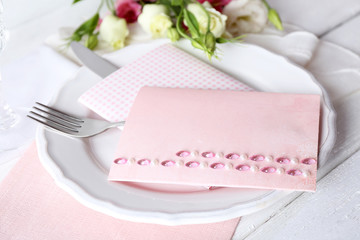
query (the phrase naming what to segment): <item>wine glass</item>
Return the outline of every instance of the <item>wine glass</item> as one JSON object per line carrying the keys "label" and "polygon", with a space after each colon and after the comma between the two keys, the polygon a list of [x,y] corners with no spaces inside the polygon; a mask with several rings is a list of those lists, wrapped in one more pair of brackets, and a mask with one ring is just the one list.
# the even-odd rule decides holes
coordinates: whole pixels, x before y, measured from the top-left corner
{"label": "wine glass", "polygon": [[[0,72],[0,165],[17,156],[17,151],[16,151],[23,142],[19,137],[19,126],[20,119],[19,114],[15,113],[6,101],[4,97],[4,89],[2,89],[2,82],[3,80]],[[4,23],[3,18],[3,5],[2,0],[0,0],[0,56],[4,49],[9,35]]]}
{"label": "wine glass", "polygon": [[[6,130],[10,128],[16,124],[17,120],[17,116],[10,107],[5,100],[3,96],[2,82],[2,79],[0,74],[0,131],[2,130]],[[2,18],[3,10],[3,5],[1,0],[0,1],[0,55],[3,50],[8,39],[8,33]],[[1,145],[0,148],[1,150]]]}

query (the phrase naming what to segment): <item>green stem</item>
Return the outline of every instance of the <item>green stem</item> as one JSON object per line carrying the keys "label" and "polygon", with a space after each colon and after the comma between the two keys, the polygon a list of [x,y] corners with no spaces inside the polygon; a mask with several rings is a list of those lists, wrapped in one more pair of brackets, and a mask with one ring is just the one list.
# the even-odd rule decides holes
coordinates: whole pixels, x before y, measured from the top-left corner
{"label": "green stem", "polygon": [[113,13],[115,9],[114,8],[114,4],[112,0],[105,0],[106,4],[108,9]]}
{"label": "green stem", "polygon": [[104,0],[101,0],[100,4],[97,10],[97,12],[101,12],[100,11],[104,3]]}
{"label": "green stem", "polygon": [[207,11],[203,5],[198,2],[196,2],[202,9],[205,13],[207,15],[208,21],[207,28],[207,32],[210,32],[210,22],[211,18],[210,20],[210,15],[208,11]]}
{"label": "green stem", "polygon": [[270,6],[266,0],[262,0],[265,5],[266,6],[268,10],[272,8]]}
{"label": "green stem", "polygon": [[183,13],[183,9],[182,8],[177,18],[176,26],[177,30],[181,36],[191,41],[193,39],[191,38],[185,33],[183,31],[180,26],[181,21]]}

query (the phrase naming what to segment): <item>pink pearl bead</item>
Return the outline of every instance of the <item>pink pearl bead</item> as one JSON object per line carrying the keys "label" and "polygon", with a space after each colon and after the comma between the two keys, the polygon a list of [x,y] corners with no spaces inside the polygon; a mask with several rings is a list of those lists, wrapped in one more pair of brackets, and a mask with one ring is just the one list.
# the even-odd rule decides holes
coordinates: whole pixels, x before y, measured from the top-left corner
{"label": "pink pearl bead", "polygon": [[209,166],[213,169],[221,169],[225,167],[226,166],[222,163],[214,163]]}
{"label": "pink pearl bead", "polygon": [[118,158],[114,160],[114,163],[117,164],[122,164],[120,165],[125,164],[126,164],[128,160],[125,158]]}
{"label": "pink pearl bead", "polygon": [[303,160],[302,161],[303,164],[312,165],[316,163],[316,160],[313,158],[307,158]]}
{"label": "pink pearl bead", "polygon": [[200,163],[195,161],[192,161],[188,162],[184,165],[190,168],[195,168],[199,166],[200,164]]}
{"label": "pink pearl bead", "polygon": [[143,160],[139,160],[137,163],[142,166],[145,166],[150,165],[151,161],[148,159],[141,159]]}
{"label": "pink pearl bead", "polygon": [[285,157],[281,157],[279,158],[275,161],[281,164],[289,164],[290,163],[290,159],[289,159]]}
{"label": "pink pearl bead", "polygon": [[255,161],[261,161],[265,160],[265,157],[262,155],[254,155],[250,157],[250,160]]}
{"label": "pink pearl bead", "polygon": [[236,167],[237,170],[242,171],[246,171],[250,170],[250,166],[248,165],[240,165]]}
{"label": "pink pearl bead", "polygon": [[230,153],[226,155],[225,158],[233,160],[239,159],[240,157],[240,155],[235,153]]}
{"label": "pink pearl bead", "polygon": [[211,152],[203,152],[201,155],[206,158],[211,158],[215,157],[215,153]]}
{"label": "pink pearl bead", "polygon": [[188,151],[183,151],[185,150],[181,151],[180,151],[176,153],[177,156],[182,157],[186,157],[190,155],[190,152]]}
{"label": "pink pearl bead", "polygon": [[265,173],[272,173],[276,172],[276,168],[272,167],[264,167],[266,168],[262,168],[261,171]]}
{"label": "pink pearl bead", "polygon": [[289,175],[294,176],[298,176],[302,175],[302,172],[301,171],[296,169],[291,169],[293,170],[290,170],[286,173]]}
{"label": "pink pearl bead", "polygon": [[166,167],[170,167],[175,165],[175,161],[170,160],[166,160],[164,161],[160,164]]}

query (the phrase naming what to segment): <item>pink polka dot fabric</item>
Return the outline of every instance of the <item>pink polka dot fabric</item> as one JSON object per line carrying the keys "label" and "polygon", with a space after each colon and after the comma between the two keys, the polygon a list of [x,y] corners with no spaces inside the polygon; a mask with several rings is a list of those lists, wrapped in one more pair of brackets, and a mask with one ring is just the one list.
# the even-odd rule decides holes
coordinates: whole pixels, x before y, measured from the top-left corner
{"label": "pink polka dot fabric", "polygon": [[144,86],[171,87],[202,89],[214,89],[229,90],[252,91],[251,88],[235,79],[170,44],[165,44],[149,52],[142,57],[127,65],[121,68],[97,84],[80,96],[79,101],[87,107],[107,120],[112,122],[125,120],[130,110],[132,104],[140,88]]}

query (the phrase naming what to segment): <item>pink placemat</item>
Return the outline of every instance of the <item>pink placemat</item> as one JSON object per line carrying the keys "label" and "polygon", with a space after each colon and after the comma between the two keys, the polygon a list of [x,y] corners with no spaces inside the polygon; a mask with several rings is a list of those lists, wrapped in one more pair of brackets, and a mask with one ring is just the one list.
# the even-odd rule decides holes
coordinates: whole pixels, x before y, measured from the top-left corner
{"label": "pink placemat", "polygon": [[35,142],[19,161],[9,174],[3,181],[0,186],[0,240],[35,239],[82,239],[93,240],[106,239],[119,239],[123,240],[144,239],[150,240],[155,239],[170,239],[174,240],[179,239],[196,240],[194,239],[221,240],[231,239],[235,229],[239,221],[239,218],[217,223],[193,225],[179,226],[172,227],[154,224],[136,223],[117,219],[92,210],[82,205],[57,186],[54,181],[41,165],[38,157]]}

